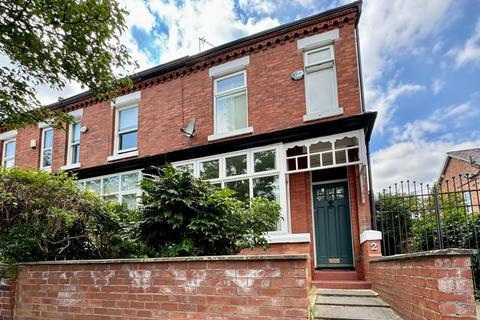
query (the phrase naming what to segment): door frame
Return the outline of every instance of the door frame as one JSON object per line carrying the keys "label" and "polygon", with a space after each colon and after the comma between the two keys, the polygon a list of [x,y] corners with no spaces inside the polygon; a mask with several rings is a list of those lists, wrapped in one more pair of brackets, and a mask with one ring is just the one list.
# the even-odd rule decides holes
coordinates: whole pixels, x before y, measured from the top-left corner
{"label": "door frame", "polygon": [[355,252],[353,232],[353,224],[351,210],[352,203],[350,201],[350,188],[348,175],[347,173],[347,178],[343,179],[339,179],[329,180],[317,182],[313,182],[312,178],[312,174],[310,174],[310,180],[311,188],[310,186],[311,200],[311,204],[312,226],[313,248],[314,258],[314,269],[317,269],[317,261],[316,248],[315,223],[314,203],[313,194],[313,190],[314,186],[343,182],[346,182],[348,195],[348,203],[350,222],[350,230],[352,245],[352,252],[353,268],[356,269]]}

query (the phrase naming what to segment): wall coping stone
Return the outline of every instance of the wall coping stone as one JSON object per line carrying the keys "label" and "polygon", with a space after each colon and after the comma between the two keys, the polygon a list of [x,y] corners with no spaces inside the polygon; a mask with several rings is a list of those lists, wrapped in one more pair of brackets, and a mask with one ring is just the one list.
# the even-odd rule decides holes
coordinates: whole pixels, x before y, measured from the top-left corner
{"label": "wall coping stone", "polygon": [[148,258],[109,259],[76,260],[45,261],[17,263],[16,265],[70,265],[93,264],[109,264],[132,263],[159,263],[182,262],[199,262],[222,261],[255,261],[288,260],[308,260],[308,254],[279,254],[277,255],[234,255],[212,256],[198,256],[176,257]]}
{"label": "wall coping stone", "polygon": [[471,256],[477,253],[477,250],[473,249],[469,249],[449,248],[450,249],[445,249],[426,251],[404,254],[399,254],[390,256],[386,256],[379,258],[370,259],[369,262],[372,263],[388,261],[399,260],[408,260],[413,259],[434,257],[443,256]]}

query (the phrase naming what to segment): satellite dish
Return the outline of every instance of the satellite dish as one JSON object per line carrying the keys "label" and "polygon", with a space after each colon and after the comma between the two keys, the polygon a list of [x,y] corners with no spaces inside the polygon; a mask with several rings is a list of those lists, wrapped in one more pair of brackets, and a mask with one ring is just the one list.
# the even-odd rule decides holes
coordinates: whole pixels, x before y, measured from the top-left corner
{"label": "satellite dish", "polygon": [[188,124],[185,128],[181,128],[181,131],[184,132],[187,137],[192,137],[194,136],[196,131],[195,122],[195,118],[191,119]]}

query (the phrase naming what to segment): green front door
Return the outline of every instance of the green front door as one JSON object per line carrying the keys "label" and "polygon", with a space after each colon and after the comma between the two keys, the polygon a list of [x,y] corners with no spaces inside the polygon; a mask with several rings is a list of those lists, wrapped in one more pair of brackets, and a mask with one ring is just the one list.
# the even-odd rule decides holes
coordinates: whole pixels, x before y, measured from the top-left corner
{"label": "green front door", "polygon": [[314,221],[315,225],[315,233],[316,261],[317,267],[353,267],[351,224],[348,191],[346,182],[339,183],[334,183],[317,185],[313,186]]}

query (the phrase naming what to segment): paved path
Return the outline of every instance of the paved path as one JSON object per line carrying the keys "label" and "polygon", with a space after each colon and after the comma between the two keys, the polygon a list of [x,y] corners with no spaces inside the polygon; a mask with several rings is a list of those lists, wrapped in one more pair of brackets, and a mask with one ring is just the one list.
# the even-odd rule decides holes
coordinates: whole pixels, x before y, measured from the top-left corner
{"label": "paved path", "polygon": [[317,293],[315,313],[315,319],[362,320],[401,320],[401,318],[391,309],[389,305],[379,298],[377,293],[371,290],[341,290],[319,289]]}

